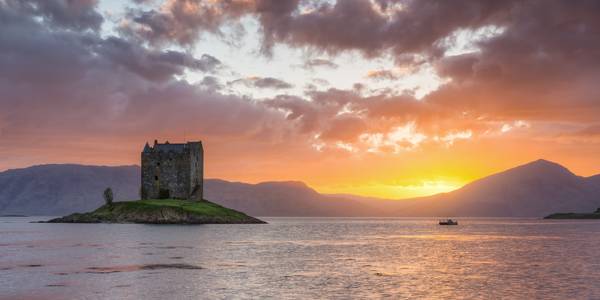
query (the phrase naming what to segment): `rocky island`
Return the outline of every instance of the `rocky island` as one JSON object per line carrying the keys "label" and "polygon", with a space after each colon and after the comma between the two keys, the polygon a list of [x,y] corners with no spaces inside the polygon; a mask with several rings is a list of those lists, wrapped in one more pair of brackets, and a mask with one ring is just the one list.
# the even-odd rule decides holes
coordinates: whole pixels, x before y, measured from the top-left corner
{"label": "rocky island", "polygon": [[266,222],[232,209],[226,208],[211,202],[205,200],[199,201],[195,201],[171,199],[148,199],[144,200],[117,202],[106,204],[91,212],[83,213],[76,213],[63,217],[57,218],[47,221],[47,223],[129,223],[152,224],[262,224]]}
{"label": "rocky island", "polygon": [[201,141],[182,143],[159,143],[155,139],[153,147],[146,143],[141,153],[141,185],[140,192],[141,200],[133,201],[113,202],[114,195],[111,188],[107,188],[103,195],[106,204],[91,212],[83,213],[77,213],[47,221],[49,223],[133,223],[156,224],[257,224],[265,222],[235,210],[224,207],[203,199],[204,151]]}
{"label": "rocky island", "polygon": [[598,208],[595,212],[591,213],[554,213],[543,218],[545,219],[600,219],[600,208]]}

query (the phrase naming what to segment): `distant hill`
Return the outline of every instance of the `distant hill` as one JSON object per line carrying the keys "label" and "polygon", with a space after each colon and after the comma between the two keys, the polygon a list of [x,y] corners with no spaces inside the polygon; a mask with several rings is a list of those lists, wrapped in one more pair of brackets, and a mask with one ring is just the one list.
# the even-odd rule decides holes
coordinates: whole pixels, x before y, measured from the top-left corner
{"label": "distant hill", "polygon": [[474,181],[457,190],[448,193],[408,200],[405,206],[396,213],[405,216],[494,216],[527,217],[532,216],[541,217],[554,212],[586,212],[593,211],[600,206],[600,176],[596,175],[588,178],[577,176],[561,165],[545,160],[539,160]]}
{"label": "distant hill", "polygon": [[[102,191],[107,187],[112,187],[117,201],[122,201],[139,199],[140,170],[138,166],[111,167],[64,164],[65,165],[43,165],[20,169],[10,170],[0,173],[0,215],[18,214],[31,215],[61,215],[92,210],[103,204]],[[268,182],[256,184],[250,184],[211,179],[206,179],[205,184],[205,198],[224,206],[258,216],[348,216],[379,215],[384,213],[368,205],[337,197],[322,195],[300,182]]]}
{"label": "distant hill", "polygon": [[[301,182],[269,182],[251,184],[212,179],[205,180],[205,198],[214,202],[256,216],[487,216],[510,217],[540,217],[556,212],[588,212],[600,207],[600,175],[585,178],[576,175],[558,164],[543,160],[539,160],[477,180],[453,192],[406,200],[387,200],[349,195],[328,195],[320,194]],[[0,214],[59,215],[94,209],[102,204],[102,190],[108,186],[112,187],[118,200],[131,200],[139,198],[140,169],[136,166],[110,167],[71,165],[45,165],[0,172]]]}
{"label": "distant hill", "polygon": [[5,171],[0,173],[0,214],[51,215],[60,215],[73,212],[90,210],[98,207],[103,203],[102,192],[106,187],[112,187],[117,200],[136,199],[139,192],[140,171],[138,166],[109,167],[65,164],[61,165],[43,165]]}
{"label": "distant hill", "polygon": [[[213,179],[205,180],[205,195],[206,199],[237,210],[256,216],[377,216],[386,215],[386,211],[376,205],[347,197],[340,197],[320,194],[302,182],[267,182],[256,184],[239,183]],[[391,199],[386,202],[396,202]]]}

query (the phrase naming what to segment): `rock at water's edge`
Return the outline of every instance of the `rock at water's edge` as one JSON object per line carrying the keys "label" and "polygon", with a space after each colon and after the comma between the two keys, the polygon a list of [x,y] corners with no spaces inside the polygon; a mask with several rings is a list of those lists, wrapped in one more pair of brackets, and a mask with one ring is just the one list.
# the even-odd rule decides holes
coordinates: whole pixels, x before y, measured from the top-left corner
{"label": "rock at water's edge", "polygon": [[201,201],[193,201],[170,199],[162,199],[158,200],[145,200],[122,202],[117,202],[110,205],[105,205],[92,212],[84,213],[76,213],[47,221],[47,223],[130,223],[153,224],[264,224],[266,222],[247,215],[241,212],[230,209],[205,200]]}

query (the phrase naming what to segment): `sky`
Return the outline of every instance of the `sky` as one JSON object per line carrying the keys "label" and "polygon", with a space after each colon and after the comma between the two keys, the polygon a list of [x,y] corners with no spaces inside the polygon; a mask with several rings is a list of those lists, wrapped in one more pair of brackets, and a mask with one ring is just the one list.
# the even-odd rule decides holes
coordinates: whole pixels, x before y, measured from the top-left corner
{"label": "sky", "polygon": [[361,0],[329,1],[303,0],[0,0],[0,171],[47,163],[74,163],[94,165],[138,165],[143,145],[147,142],[202,140],[205,150],[205,177],[245,182],[300,180],[323,193],[346,193],[395,199],[415,197],[453,190],[478,178],[541,158],[559,162],[581,177],[600,173],[600,2],[579,0],[508,1]]}

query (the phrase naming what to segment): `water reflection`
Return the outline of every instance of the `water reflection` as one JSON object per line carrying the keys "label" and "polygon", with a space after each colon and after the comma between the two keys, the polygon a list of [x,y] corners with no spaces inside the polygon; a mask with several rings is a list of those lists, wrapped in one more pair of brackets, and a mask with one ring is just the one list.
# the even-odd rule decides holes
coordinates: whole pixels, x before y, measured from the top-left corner
{"label": "water reflection", "polygon": [[0,298],[80,298],[95,299],[186,298],[265,298],[288,299],[325,298],[340,299],[361,298],[600,298],[600,289],[594,284],[600,280],[600,257],[597,252],[600,245],[600,222],[551,222],[539,220],[499,219],[463,219],[460,226],[450,228],[436,225],[436,220],[420,219],[330,219],[310,218],[296,219],[272,218],[269,225],[223,225],[187,226],[30,224],[31,218],[0,223]]}

